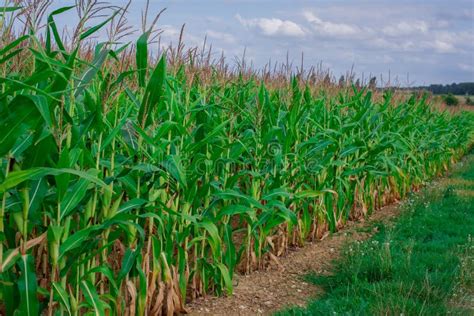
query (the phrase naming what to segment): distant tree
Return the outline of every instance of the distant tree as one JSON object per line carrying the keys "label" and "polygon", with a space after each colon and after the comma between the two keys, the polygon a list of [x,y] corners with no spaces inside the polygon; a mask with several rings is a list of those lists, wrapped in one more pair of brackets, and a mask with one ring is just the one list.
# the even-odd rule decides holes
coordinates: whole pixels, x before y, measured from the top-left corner
{"label": "distant tree", "polygon": [[470,98],[472,97],[468,96],[467,96],[465,100],[466,104],[471,106],[474,105],[474,100]]}
{"label": "distant tree", "polygon": [[370,79],[368,87],[373,90],[376,89],[377,83],[377,79],[375,76]]}
{"label": "distant tree", "polygon": [[425,87],[418,87],[414,89],[425,89],[430,91],[434,94],[446,94],[451,93],[455,95],[473,95],[474,93],[474,82],[465,82],[461,83],[454,83],[445,85],[435,84]]}
{"label": "distant tree", "polygon": [[360,89],[361,85],[360,83],[360,79],[358,78],[355,83],[355,87],[358,89]]}
{"label": "distant tree", "polygon": [[328,86],[329,85],[331,84],[331,78],[329,74],[326,74],[323,80],[324,85]]}
{"label": "distant tree", "polygon": [[459,103],[459,101],[457,97],[451,93],[448,93],[444,98],[444,100],[447,106],[457,106]]}
{"label": "distant tree", "polygon": [[338,83],[339,87],[341,87],[345,86],[345,79],[344,75],[341,75],[340,79],[339,77],[339,81]]}

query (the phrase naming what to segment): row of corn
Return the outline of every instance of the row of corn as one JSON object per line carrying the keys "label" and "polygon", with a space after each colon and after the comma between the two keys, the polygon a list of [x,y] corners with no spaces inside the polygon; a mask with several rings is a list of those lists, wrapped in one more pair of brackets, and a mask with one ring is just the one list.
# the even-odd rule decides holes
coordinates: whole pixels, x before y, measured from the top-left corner
{"label": "row of corn", "polygon": [[[186,63],[167,70],[166,54],[152,67],[148,55],[148,33],[142,34],[135,48],[135,62],[121,71],[123,48],[100,43],[91,58],[81,57],[81,44],[106,23],[84,30],[75,46],[66,48],[53,21],[65,8],[50,15],[44,34],[29,33],[12,38],[0,48],[0,311],[8,315],[75,315],[92,313],[96,315],[168,315],[184,311],[186,301],[208,293],[231,294],[235,273],[247,273],[276,261],[291,246],[301,246],[308,240],[319,238],[328,231],[335,231],[348,220],[364,217],[380,207],[400,198],[429,179],[442,173],[469,149],[473,137],[474,117],[469,113],[451,115],[431,110],[425,98],[407,95],[404,101],[394,102],[390,91],[375,101],[371,90],[343,89],[336,96],[314,88],[295,78],[278,88],[269,88],[257,77],[235,76],[223,81],[217,72],[210,80],[201,80],[198,72],[189,73]],[[14,7],[4,7],[0,19],[15,11]]]}

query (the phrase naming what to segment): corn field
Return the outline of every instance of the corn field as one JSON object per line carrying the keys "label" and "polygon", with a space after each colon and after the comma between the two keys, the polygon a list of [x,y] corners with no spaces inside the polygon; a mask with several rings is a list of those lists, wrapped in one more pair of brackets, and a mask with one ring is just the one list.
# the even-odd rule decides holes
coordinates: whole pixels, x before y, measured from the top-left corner
{"label": "corn field", "polygon": [[403,99],[394,98],[392,93],[348,86],[333,93],[313,87],[309,81],[294,75],[276,85],[261,76],[236,71],[231,75],[223,75],[220,68],[210,65],[204,77],[191,57],[185,62],[173,62],[173,51],[162,51],[159,59],[151,58],[149,43],[152,32],[146,29],[133,45],[90,44],[89,37],[118,19],[122,13],[117,13],[97,25],[80,30],[73,41],[64,42],[55,23],[56,16],[73,7],[62,8],[48,15],[46,28],[38,30],[31,27],[19,35],[12,31],[15,18],[23,9],[11,4],[0,8],[1,45],[0,50],[0,313],[8,315],[168,315],[185,312],[185,302],[206,294],[231,295],[235,273],[249,273],[273,263],[291,247],[303,246],[306,241],[319,239],[327,232],[335,232],[348,221],[364,218],[381,207],[398,200],[430,179],[443,173],[470,148],[473,140],[474,120],[472,113],[449,114],[432,109],[425,96],[407,96]]}

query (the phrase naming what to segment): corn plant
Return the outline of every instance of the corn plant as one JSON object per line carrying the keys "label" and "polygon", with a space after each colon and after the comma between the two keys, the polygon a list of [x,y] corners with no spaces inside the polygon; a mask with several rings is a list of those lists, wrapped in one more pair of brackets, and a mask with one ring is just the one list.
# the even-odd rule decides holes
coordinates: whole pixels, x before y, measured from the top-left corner
{"label": "corn plant", "polygon": [[[148,45],[152,30],[145,29],[133,49],[108,43],[99,44],[86,55],[87,39],[123,13],[119,10],[103,22],[80,31],[72,43],[64,43],[55,23],[55,16],[73,8],[67,7],[51,12],[43,35],[36,30],[20,36],[4,36],[0,56],[0,125],[3,133],[0,137],[0,304],[2,313],[28,315],[74,315],[85,314],[168,315],[184,311],[186,301],[210,293],[231,295],[234,273],[248,273],[278,259],[291,246],[302,246],[305,241],[319,238],[327,231],[336,232],[347,220],[363,218],[384,205],[401,198],[430,179],[443,173],[470,148],[473,138],[474,117],[471,113],[453,115],[433,110],[425,98],[413,96],[396,103],[389,91],[376,101],[372,95],[379,92],[363,88],[341,89],[335,96],[295,76],[273,86],[256,74],[246,75],[238,71],[230,76],[214,71],[210,77],[196,69],[192,60],[170,66],[171,52],[163,51],[158,60],[150,58]],[[12,16],[20,7],[0,7],[1,29],[6,32]]]}

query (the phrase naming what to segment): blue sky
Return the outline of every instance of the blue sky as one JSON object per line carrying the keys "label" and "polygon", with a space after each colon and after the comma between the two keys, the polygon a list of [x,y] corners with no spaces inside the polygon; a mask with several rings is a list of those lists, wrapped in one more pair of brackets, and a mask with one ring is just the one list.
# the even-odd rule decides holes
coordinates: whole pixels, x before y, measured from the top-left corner
{"label": "blue sky", "polygon": [[[355,72],[360,75],[382,75],[386,81],[390,72],[392,82],[398,78],[399,84],[406,84],[408,73],[410,83],[415,85],[469,81],[474,81],[474,0],[428,1],[396,1],[354,0],[312,1],[294,0],[290,1],[272,0],[182,0],[168,1],[150,0],[150,16],[164,8],[168,8],[157,23],[162,32],[162,43],[177,42],[181,25],[186,23],[184,40],[187,46],[201,46],[206,35],[217,57],[224,51],[227,60],[231,63],[246,50],[246,58],[259,68],[269,61],[285,61],[287,52],[291,61],[298,65],[303,51],[305,66],[323,64],[337,77],[354,67]],[[127,16],[129,22],[136,30],[135,37],[140,36],[140,16],[146,0],[133,0]],[[58,19],[61,24],[69,26],[74,19],[75,11],[70,11]],[[74,3],[74,1],[54,1],[53,7]],[[127,1],[112,1],[118,5]]]}

